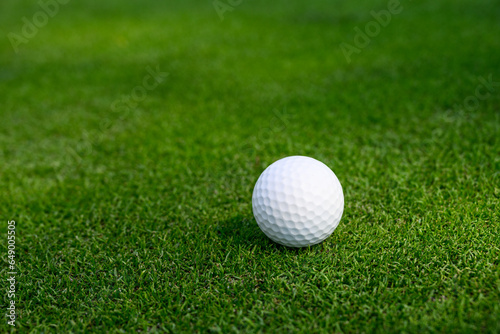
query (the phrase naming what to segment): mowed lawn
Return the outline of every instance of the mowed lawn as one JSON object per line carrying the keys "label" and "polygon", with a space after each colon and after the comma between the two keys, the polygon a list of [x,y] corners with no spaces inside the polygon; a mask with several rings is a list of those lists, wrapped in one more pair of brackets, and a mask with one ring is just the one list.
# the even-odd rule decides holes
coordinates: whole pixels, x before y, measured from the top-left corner
{"label": "mowed lawn", "polygon": [[[500,2],[492,0],[402,1],[386,25],[370,24],[376,13],[389,8],[388,0],[360,1],[339,0],[285,1],[244,0],[218,13],[211,1],[68,1],[31,32],[26,24],[43,18],[38,1],[3,0],[0,6],[0,168],[1,311],[7,314],[7,221],[16,220],[16,329],[1,320],[0,331],[43,333],[90,332],[156,333],[257,332],[275,333],[500,332]],[[325,242],[310,248],[290,249],[271,242],[258,228],[251,210],[252,189],[259,175],[270,163],[289,155],[308,155],[329,164],[342,183],[345,199],[344,215],[337,229]],[[340,43],[357,49],[346,59]],[[371,36],[355,37],[368,24]]]}

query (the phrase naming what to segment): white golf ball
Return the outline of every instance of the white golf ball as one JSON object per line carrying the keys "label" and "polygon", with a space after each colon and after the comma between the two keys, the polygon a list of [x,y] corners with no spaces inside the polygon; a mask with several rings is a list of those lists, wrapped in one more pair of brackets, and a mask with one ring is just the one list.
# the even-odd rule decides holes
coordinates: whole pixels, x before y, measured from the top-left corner
{"label": "white golf ball", "polygon": [[342,187],[336,176],[330,168],[321,162],[312,158],[303,156],[290,156],[277,161],[270,165],[260,176],[253,190],[252,205],[254,216],[261,230],[271,239],[280,244],[291,247],[304,247],[320,243],[331,235],[340,222],[343,213],[344,201]]}

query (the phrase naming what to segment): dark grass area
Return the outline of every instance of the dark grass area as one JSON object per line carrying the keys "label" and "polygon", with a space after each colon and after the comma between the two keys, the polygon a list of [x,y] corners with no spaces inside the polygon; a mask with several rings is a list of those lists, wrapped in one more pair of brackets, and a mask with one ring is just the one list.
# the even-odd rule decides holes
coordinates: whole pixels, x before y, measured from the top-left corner
{"label": "dark grass area", "polygon": [[[4,1],[0,7],[0,96],[0,198],[2,257],[2,277],[7,277],[6,222],[13,219],[17,222],[16,257],[18,271],[16,331],[22,332],[321,332],[500,332],[499,209],[500,185],[500,3],[496,1],[401,1],[402,11],[348,63],[338,44],[353,43],[354,30],[372,20],[370,11],[387,9],[387,1],[244,1],[220,20],[210,1],[143,1],[69,2],[15,54],[6,34],[22,31],[22,16],[31,18],[40,8],[36,1]],[[260,231],[251,213],[251,193],[258,176],[271,162],[289,155],[307,155],[323,161],[333,169],[344,187],[345,213],[337,230],[322,244],[306,249],[289,249],[273,243]],[[118,102],[143,84],[149,67],[161,73],[161,82],[128,108]],[[495,84],[478,90],[483,97],[473,104],[477,87],[490,78]],[[9,300],[2,294],[2,313]],[[2,320],[0,331],[12,329]]]}

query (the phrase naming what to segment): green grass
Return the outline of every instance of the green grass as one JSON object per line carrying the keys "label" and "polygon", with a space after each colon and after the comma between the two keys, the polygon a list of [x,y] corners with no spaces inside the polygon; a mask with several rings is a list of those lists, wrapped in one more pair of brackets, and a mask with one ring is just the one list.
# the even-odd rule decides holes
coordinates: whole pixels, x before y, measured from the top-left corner
{"label": "green grass", "polygon": [[[386,9],[388,1],[245,1],[220,20],[210,1],[184,1],[180,3],[89,0],[62,5],[58,14],[15,54],[6,36],[0,45],[0,236],[3,252],[1,291],[7,290],[6,233],[8,219],[17,221],[17,332],[170,332],[174,333],[291,332],[359,333],[414,332],[500,332],[500,85],[474,108],[463,108],[464,100],[474,95],[481,76],[500,83],[500,56],[498,52],[500,2],[491,0],[401,1],[404,9],[348,64],[339,47],[340,42],[353,43],[354,29],[371,21],[370,11]],[[323,161],[333,169],[344,187],[345,211],[339,226],[327,241],[307,249],[290,249],[273,243],[259,230],[251,212],[251,193],[258,176],[271,162],[289,155],[307,155]],[[23,15],[30,19],[39,9],[36,1],[7,1],[0,12],[0,34],[21,33]],[[142,84],[149,65],[170,75],[128,112],[112,110],[111,104]],[[2,291],[1,312],[6,310],[8,299]],[[0,331],[14,330],[3,319]]]}

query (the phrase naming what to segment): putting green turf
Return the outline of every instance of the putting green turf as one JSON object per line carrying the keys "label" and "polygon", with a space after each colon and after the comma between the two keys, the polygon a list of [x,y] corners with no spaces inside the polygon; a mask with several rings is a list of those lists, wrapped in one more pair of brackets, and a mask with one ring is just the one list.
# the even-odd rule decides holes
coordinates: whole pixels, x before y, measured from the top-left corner
{"label": "putting green turf", "polygon": [[[15,53],[6,34],[21,34],[24,15],[29,20],[41,9],[36,1],[4,0],[0,14],[0,104],[0,236],[3,252],[1,291],[7,290],[7,220],[16,220],[17,310],[16,330],[20,332],[269,332],[500,332],[500,173],[500,30],[498,1],[401,1],[402,11],[348,62],[339,47],[342,42],[354,45],[355,31],[374,19],[369,12],[387,9],[387,1],[245,1],[219,18],[210,1],[157,2],[110,1],[68,2]],[[259,230],[251,211],[251,190],[260,173],[273,161],[289,155],[307,155],[323,161],[333,169],[344,187],[345,209],[341,223],[328,240],[308,249],[289,249],[273,243]],[[147,75],[151,69],[161,72],[156,87]],[[127,108],[120,100],[136,96],[136,103]],[[6,312],[8,299],[2,291],[1,310]],[[4,318],[0,331],[12,330]],[[489,78],[495,83],[488,88],[480,85]]]}

